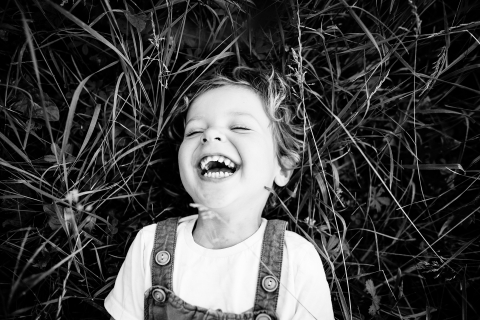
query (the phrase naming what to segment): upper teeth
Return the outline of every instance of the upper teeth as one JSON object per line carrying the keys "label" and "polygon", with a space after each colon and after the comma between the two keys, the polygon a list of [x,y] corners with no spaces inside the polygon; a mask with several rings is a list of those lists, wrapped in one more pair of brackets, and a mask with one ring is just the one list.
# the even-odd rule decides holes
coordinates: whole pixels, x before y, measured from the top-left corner
{"label": "upper teeth", "polygon": [[227,158],[223,156],[220,156],[216,155],[214,156],[208,156],[202,159],[200,163],[200,166],[202,170],[208,170],[208,166],[209,167],[207,164],[212,161],[221,162],[222,162],[228,167],[234,170],[235,166],[234,162]]}

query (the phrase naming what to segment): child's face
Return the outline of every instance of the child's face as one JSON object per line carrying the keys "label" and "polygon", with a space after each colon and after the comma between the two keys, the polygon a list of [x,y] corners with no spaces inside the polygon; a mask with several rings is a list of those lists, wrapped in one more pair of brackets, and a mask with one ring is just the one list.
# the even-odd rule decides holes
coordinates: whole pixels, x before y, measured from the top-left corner
{"label": "child's face", "polygon": [[194,100],[188,111],[184,139],[180,147],[178,158],[181,178],[183,185],[195,202],[213,209],[230,209],[250,207],[261,211],[267,200],[269,193],[264,187],[272,187],[274,181],[279,185],[284,185],[288,180],[282,170],[277,159],[274,142],[269,119],[264,110],[262,101],[258,95],[250,89],[239,86],[225,86],[212,89],[202,94]]}

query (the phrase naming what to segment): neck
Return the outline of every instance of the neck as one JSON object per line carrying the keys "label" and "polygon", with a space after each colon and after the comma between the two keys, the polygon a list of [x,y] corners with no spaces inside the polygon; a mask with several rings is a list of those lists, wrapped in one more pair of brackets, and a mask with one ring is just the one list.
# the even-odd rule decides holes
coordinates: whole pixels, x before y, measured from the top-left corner
{"label": "neck", "polygon": [[194,241],[201,246],[210,249],[224,249],[235,245],[247,239],[257,231],[261,224],[261,211],[251,210],[240,210],[244,212],[234,212],[218,209],[213,210],[198,204],[192,205],[198,208],[199,215],[193,235]]}

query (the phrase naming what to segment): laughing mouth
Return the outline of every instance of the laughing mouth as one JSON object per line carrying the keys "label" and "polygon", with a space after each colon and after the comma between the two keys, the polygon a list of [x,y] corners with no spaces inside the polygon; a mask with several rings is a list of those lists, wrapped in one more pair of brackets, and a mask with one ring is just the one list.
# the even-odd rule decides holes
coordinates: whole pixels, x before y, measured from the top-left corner
{"label": "laughing mouth", "polygon": [[201,176],[212,178],[219,179],[228,177],[234,174],[237,169],[237,165],[233,161],[228,158],[224,156],[215,155],[213,156],[207,156],[202,159],[199,164],[201,171]]}

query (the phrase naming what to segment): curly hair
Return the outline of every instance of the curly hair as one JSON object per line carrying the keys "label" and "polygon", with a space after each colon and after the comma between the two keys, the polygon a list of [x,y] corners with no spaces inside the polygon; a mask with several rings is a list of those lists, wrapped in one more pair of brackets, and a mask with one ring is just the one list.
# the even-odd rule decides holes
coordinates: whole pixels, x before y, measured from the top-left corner
{"label": "curly hair", "polygon": [[285,79],[275,69],[267,70],[256,69],[245,67],[237,67],[233,70],[231,78],[221,73],[215,73],[214,75],[199,81],[191,87],[190,91],[183,98],[183,105],[177,106],[176,114],[184,114],[196,98],[209,90],[224,86],[240,86],[248,88],[252,90],[259,95],[263,103],[264,110],[272,124],[272,130],[274,139],[276,143],[276,151],[277,157],[281,166],[288,169],[294,169],[299,162],[304,148],[304,143],[303,138],[304,130],[303,126],[298,120],[294,107],[289,102],[290,96],[290,87]]}

